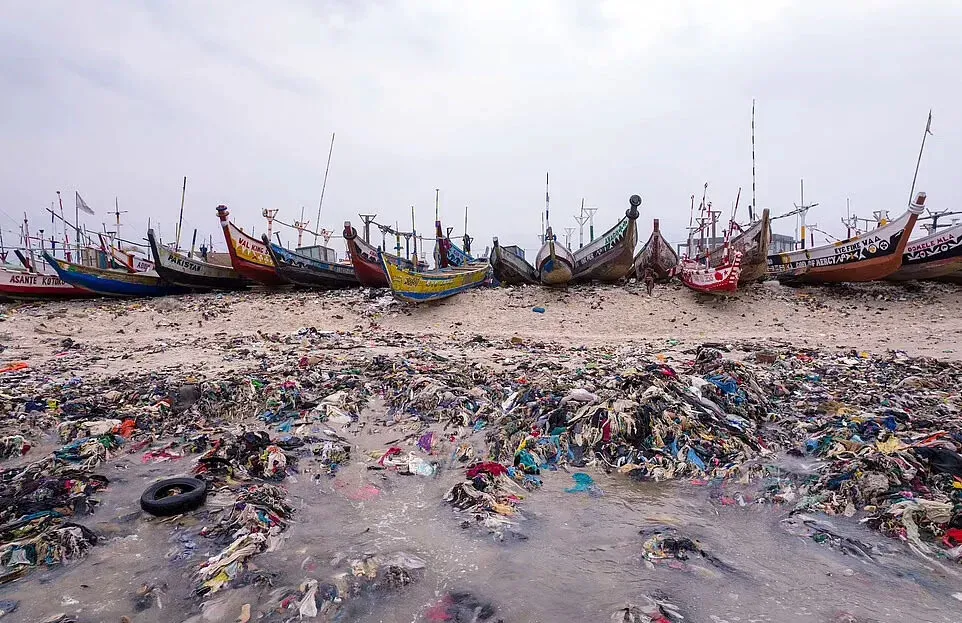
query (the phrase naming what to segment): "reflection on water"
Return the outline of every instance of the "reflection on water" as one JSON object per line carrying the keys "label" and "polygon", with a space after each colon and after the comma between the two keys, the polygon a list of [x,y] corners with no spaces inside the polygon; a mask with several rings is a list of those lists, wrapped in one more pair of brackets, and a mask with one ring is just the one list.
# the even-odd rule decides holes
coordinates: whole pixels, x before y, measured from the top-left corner
{"label": "reflection on water", "polygon": [[[781,523],[789,509],[767,505],[718,504],[717,490],[688,483],[645,483],[589,470],[603,495],[564,492],[575,483],[568,472],[545,473],[543,488],[526,496],[521,531],[527,538],[500,541],[471,527],[463,530],[458,514],[441,502],[442,494],[464,474],[460,468],[447,467],[435,478],[369,470],[361,463],[345,466],[334,479],[309,473],[310,462],[304,461],[304,471],[286,483],[299,511],[281,549],[256,557],[256,567],[272,575],[273,588],[296,586],[309,577],[323,582],[346,569],[347,560],[369,554],[410,553],[425,560],[427,568],[415,584],[374,595],[363,594],[350,603],[343,620],[365,623],[425,621],[428,610],[450,591],[466,591],[496,607],[494,618],[510,622],[608,622],[613,612],[648,595],[664,596],[694,622],[830,622],[847,613],[862,621],[922,621],[956,623],[962,619],[962,604],[951,597],[960,584],[960,574],[940,562],[924,563],[899,544],[846,520],[829,518],[845,535],[878,547],[870,559],[856,557],[789,530]],[[195,534],[204,523],[199,516],[168,523],[142,516],[137,505],[140,491],[153,479],[184,473],[191,467],[188,460],[155,465],[124,461],[104,470],[112,480],[99,511],[85,521],[110,539],[85,560],[53,571],[41,571],[0,590],[0,599],[21,599],[21,608],[10,620],[36,621],[58,612],[78,613],[78,621],[180,621],[198,613],[198,599],[192,596],[191,567],[218,548]],[[725,565],[718,566],[700,558],[653,565],[644,561],[642,529],[669,526],[693,539]],[[215,595],[206,620],[236,621],[245,602],[256,612],[268,605],[272,586],[246,586]],[[141,611],[135,596],[144,584],[158,587],[156,600]]]}

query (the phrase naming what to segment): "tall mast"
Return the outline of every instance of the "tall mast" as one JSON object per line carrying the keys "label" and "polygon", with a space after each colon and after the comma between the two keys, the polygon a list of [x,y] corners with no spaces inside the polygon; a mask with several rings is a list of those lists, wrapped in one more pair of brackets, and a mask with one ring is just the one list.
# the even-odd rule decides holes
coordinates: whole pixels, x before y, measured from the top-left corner
{"label": "tall mast", "polygon": [[550,203],[549,190],[549,174],[550,173],[546,172],[546,183],[545,206],[545,227],[546,225],[545,233],[550,227],[550,218],[549,207]]}
{"label": "tall mast", "polygon": [[754,222],[754,212],[756,205],[756,181],[755,158],[755,101],[753,98],[752,103],[751,132],[752,156],[752,201],[749,207],[749,212],[750,222]]}
{"label": "tall mast", "polygon": [[412,204],[411,209],[412,235],[414,244],[413,251],[416,260],[418,252],[417,250],[418,248],[417,243],[418,241],[416,232],[415,217],[415,208]]}
{"label": "tall mast", "polygon": [[924,148],[926,136],[933,133],[931,131],[932,113],[930,109],[928,116],[926,126],[923,135],[919,154],[911,188],[909,198],[909,206],[912,203],[916,182],[922,155]]}
{"label": "tall mast", "polygon": [[184,207],[185,199],[187,178],[185,176],[183,181],[182,198],[178,223],[176,231],[175,251],[179,251],[179,245],[181,234]]}
{"label": "tall mast", "polygon": [[[320,224],[321,212],[329,171],[333,150],[335,135],[332,131],[332,136],[328,159],[327,162],[319,203],[316,224],[315,222],[316,228],[320,229]],[[317,234],[315,233],[314,245],[317,245]]]}
{"label": "tall mast", "polygon": [[576,222],[579,224],[579,249],[583,247],[583,242],[584,226],[588,219],[588,218],[585,214],[585,200],[586,199],[582,198],[581,205],[581,210],[578,216],[575,217]]}

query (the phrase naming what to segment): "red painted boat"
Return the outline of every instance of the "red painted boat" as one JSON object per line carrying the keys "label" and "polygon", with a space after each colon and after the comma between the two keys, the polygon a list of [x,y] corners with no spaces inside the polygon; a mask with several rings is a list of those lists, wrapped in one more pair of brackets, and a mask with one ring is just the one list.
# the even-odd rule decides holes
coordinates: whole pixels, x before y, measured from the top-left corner
{"label": "red painted boat", "polygon": [[271,286],[279,286],[288,283],[275,271],[275,265],[267,248],[263,242],[248,235],[232,224],[228,219],[229,213],[226,206],[220,205],[216,210],[222,225],[232,265],[235,271],[245,277],[261,284]]}
{"label": "red painted boat", "polygon": [[[384,288],[389,286],[388,278],[381,263],[378,249],[358,236],[357,231],[352,227],[350,221],[345,221],[343,234],[347,247],[347,251],[352,263],[358,281],[365,287]],[[403,269],[411,271],[422,271],[428,268],[427,264],[419,261],[416,267],[412,261],[387,253],[383,253],[384,260]]]}
{"label": "red painted boat", "polygon": [[16,299],[71,298],[93,296],[90,292],[75,287],[62,281],[58,276],[18,270],[0,269],[0,297],[4,297]]}
{"label": "red painted boat", "polygon": [[731,255],[729,260],[715,267],[709,267],[702,263],[687,258],[683,259],[680,265],[680,277],[684,285],[697,292],[709,294],[730,294],[737,291],[741,272],[742,254],[736,251]]}

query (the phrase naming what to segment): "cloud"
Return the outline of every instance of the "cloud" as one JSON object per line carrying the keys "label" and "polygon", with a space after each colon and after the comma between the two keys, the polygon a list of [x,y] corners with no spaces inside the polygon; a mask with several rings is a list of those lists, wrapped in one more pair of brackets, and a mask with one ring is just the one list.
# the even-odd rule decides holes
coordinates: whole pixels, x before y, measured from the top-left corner
{"label": "cloud", "polygon": [[847,197],[861,215],[883,206],[896,213],[905,205],[925,117],[933,107],[935,136],[929,141],[919,178],[934,208],[955,205],[961,198],[955,180],[962,139],[956,60],[962,57],[962,9],[952,3],[883,3],[870,12],[858,4],[814,2],[667,3],[605,2],[366,3],[297,1],[267,5],[255,2],[120,5],[5,3],[0,8],[0,121],[5,143],[0,180],[8,195],[5,211],[39,214],[57,190],[79,189],[100,214],[109,210],[116,195],[128,210],[128,235],[142,237],[148,217],[170,236],[179,207],[182,176],[189,176],[186,214],[191,226],[219,238],[213,207],[223,202],[246,228],[263,225],[260,210],[277,207],[289,222],[304,212],[314,222],[331,132],[338,133],[321,223],[335,230],[362,211],[405,224],[415,204],[421,231],[430,231],[435,188],[441,188],[442,218],[459,229],[467,205],[476,247],[483,248],[492,236],[536,250],[546,170],[551,171],[552,221],[558,229],[571,225],[582,198],[599,208],[596,230],[617,220],[633,192],[643,196],[642,239],[656,216],[672,239],[683,238],[691,196],[707,181],[714,204],[730,206],[741,186],[744,207],[751,188],[750,102],[756,98],[757,203],[779,213],[792,208],[803,176],[807,199],[821,203],[808,218],[837,235]]}

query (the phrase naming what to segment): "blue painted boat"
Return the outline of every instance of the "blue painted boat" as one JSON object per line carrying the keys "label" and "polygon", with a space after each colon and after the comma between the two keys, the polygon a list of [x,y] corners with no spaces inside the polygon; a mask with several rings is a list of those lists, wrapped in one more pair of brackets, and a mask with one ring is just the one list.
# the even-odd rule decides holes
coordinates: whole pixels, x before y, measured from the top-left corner
{"label": "blue painted boat", "polygon": [[353,265],[347,264],[325,262],[298,252],[289,250],[279,245],[272,243],[265,234],[262,239],[274,262],[277,273],[286,280],[297,285],[314,288],[331,289],[360,286]]}
{"label": "blue painted boat", "polygon": [[82,266],[52,257],[47,253],[43,253],[44,258],[55,271],[63,282],[105,296],[161,296],[186,293],[189,289],[168,284],[156,274],[144,273],[129,273]]}

